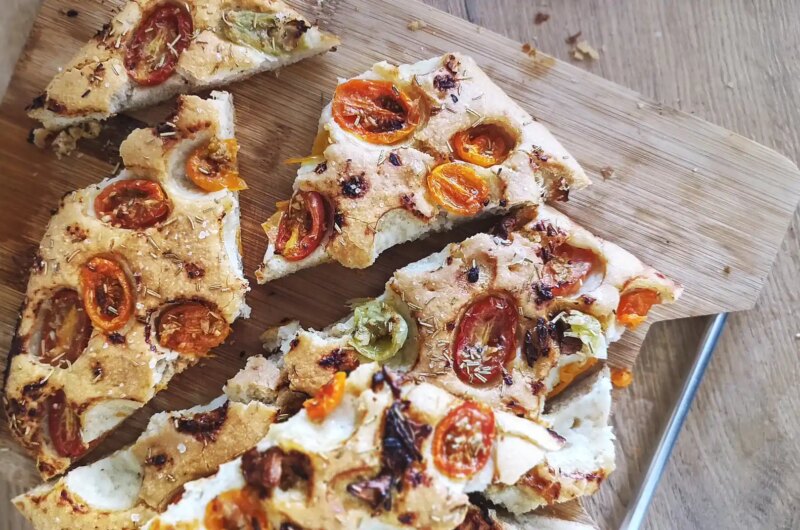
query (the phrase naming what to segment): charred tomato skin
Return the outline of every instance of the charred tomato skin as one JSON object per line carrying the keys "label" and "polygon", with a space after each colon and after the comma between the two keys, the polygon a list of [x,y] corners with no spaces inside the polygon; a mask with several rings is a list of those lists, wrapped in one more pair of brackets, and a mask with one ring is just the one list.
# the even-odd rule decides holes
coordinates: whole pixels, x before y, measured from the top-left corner
{"label": "charred tomato skin", "polygon": [[156,7],[145,15],[134,31],[131,39],[126,46],[124,64],[130,78],[140,86],[157,86],[167,80],[173,73],[183,50],[189,46],[194,29],[192,15],[183,4],[167,2]]}
{"label": "charred tomato skin", "polygon": [[164,221],[170,214],[170,203],[163,189],[158,183],[143,179],[125,179],[112,184],[104,188],[95,198],[94,207],[97,217],[103,220],[107,219],[114,226],[127,229],[145,229]]}
{"label": "charred tomato skin", "polygon": [[517,334],[519,315],[516,301],[510,296],[504,293],[495,293],[477,299],[466,308],[461,318],[456,331],[453,346],[453,368],[458,378],[463,382],[472,386],[486,386],[495,384],[501,381],[504,367],[516,356]]}
{"label": "charred tomato skin", "polygon": [[134,290],[126,273],[120,264],[112,257],[100,256],[95,256],[85,263],[80,269],[80,287],[85,309],[94,326],[108,333],[119,330],[127,323],[134,310]]}
{"label": "charred tomato skin", "polygon": [[330,225],[329,214],[330,209],[324,196],[318,192],[312,191],[302,191],[297,193],[289,203],[286,211],[281,213],[275,245],[276,253],[289,261],[299,261],[310,255],[321,243]]}
{"label": "charred tomato skin", "polygon": [[388,145],[400,142],[412,134],[420,122],[419,104],[389,81],[353,79],[337,86],[332,103],[332,112],[334,120],[341,128],[372,144]]}

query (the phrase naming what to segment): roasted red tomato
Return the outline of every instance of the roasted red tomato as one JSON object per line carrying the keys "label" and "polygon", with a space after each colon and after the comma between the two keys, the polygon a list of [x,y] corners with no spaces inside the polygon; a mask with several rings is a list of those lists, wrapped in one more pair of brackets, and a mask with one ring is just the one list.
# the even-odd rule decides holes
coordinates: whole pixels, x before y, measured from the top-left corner
{"label": "roasted red tomato", "polygon": [[309,399],[304,402],[304,407],[310,419],[314,421],[322,421],[340,404],[344,395],[346,379],[346,372],[337,372],[330,381],[323,386],[314,397]]}
{"label": "roasted red tomato", "polygon": [[186,173],[190,180],[203,190],[211,192],[227,189],[234,191],[242,190],[248,188],[245,182],[239,175],[237,161],[238,145],[236,139],[226,139],[224,140],[212,140],[206,145],[195,150],[188,159],[186,163]]}
{"label": "roasted red tomato", "polygon": [[360,79],[354,79],[341,84],[336,88],[332,105],[333,118],[339,126],[370,143],[387,145],[398,142],[409,136],[419,124],[420,116],[418,104],[401,91],[392,82]]}
{"label": "roasted red tomato", "polygon": [[289,261],[297,261],[303,259],[313,252],[320,244],[328,228],[328,218],[326,202],[323,196],[317,192],[298,192],[288,204],[286,211],[281,214],[277,237],[275,244],[277,254],[281,255]]}
{"label": "roasted red tomato", "polygon": [[592,250],[577,247],[564,243],[555,248],[550,259],[545,265],[543,271],[543,282],[549,287],[554,296],[569,296],[578,292],[589,276],[598,273],[602,273],[604,265],[601,260]]}
{"label": "roasted red tomato", "polygon": [[432,444],[432,450],[435,466],[444,474],[454,478],[468,478],[474,475],[485,466],[490,457],[495,437],[495,420],[492,410],[487,406],[468,400],[450,411],[447,415],[436,427]]}
{"label": "roasted red tomato", "polygon": [[194,301],[190,301],[174,305],[162,311],[158,318],[156,330],[159,343],[162,347],[185,354],[204,355],[210,350],[222,344],[230,332],[230,327],[227,321],[203,303]]}
{"label": "roasted red tomato", "polygon": [[243,530],[265,530],[272,527],[268,524],[266,514],[256,493],[247,488],[225,491],[213,499],[206,507],[204,521],[204,526],[209,530],[228,530],[232,529]]}
{"label": "roasted red tomato", "polygon": [[474,386],[493,385],[501,379],[504,366],[513,359],[516,353],[516,339],[519,316],[516,303],[509,297],[504,295],[489,295],[475,301],[464,312],[455,335],[453,360],[455,373],[461,381]]}
{"label": "roasted red tomato", "polygon": [[166,219],[170,212],[170,204],[165,193],[158,183],[142,179],[131,179],[119,181],[104,188],[95,198],[94,206],[97,217],[118,227],[129,229],[143,229],[154,225]]}
{"label": "roasted red tomato", "polygon": [[193,20],[185,5],[177,3],[165,3],[160,5],[144,17],[134,31],[133,36],[127,45],[124,63],[130,77],[139,85],[148,86],[159,85],[169,78],[174,71],[181,53],[188,47],[193,33]]}
{"label": "roasted red tomato", "polygon": [[459,215],[475,215],[481,211],[490,194],[489,187],[485,180],[481,177],[470,167],[464,164],[456,163],[446,163],[436,167],[427,175],[427,188],[435,202],[451,213]]}
{"label": "roasted red tomato", "polygon": [[451,144],[456,155],[459,159],[482,167],[489,167],[501,163],[508,155],[514,146],[515,142],[513,136],[503,127],[497,124],[482,124],[457,133],[451,138]]}
{"label": "roasted red tomato", "polygon": [[72,363],[80,356],[87,346],[92,330],[91,322],[85,310],[79,294],[74,290],[65,288],[57,291],[47,300],[43,303],[37,313],[36,332],[30,337],[37,342],[29,347],[31,351],[38,351],[38,355],[41,361],[56,366],[63,361]]}
{"label": "roasted red tomato", "polygon": [[60,456],[68,458],[75,458],[82,455],[87,450],[82,441],[81,432],[80,417],[67,401],[65,393],[60,389],[49,397],[47,403],[48,423],[50,438],[56,451]]}
{"label": "roasted red tomato", "polygon": [[635,289],[622,295],[617,309],[617,320],[623,324],[632,328],[637,326],[643,322],[652,306],[661,303],[660,295],[655,291],[648,289]]}
{"label": "roasted red tomato", "polygon": [[116,331],[125,325],[133,312],[134,304],[133,288],[126,274],[120,265],[112,259],[98,256],[91,259],[82,266],[80,273],[80,284],[84,306],[89,317],[94,325],[106,332]]}

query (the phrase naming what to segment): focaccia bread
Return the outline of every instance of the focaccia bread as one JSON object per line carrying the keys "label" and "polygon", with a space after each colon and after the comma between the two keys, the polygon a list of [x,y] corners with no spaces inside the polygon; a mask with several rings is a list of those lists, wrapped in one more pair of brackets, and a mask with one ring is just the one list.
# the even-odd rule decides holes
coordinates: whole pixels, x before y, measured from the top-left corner
{"label": "focaccia bread", "polygon": [[237,190],[245,186],[237,171],[232,96],[216,91],[208,100],[193,96],[181,96],[175,116],[156,128],[135,130],[119,147],[125,168],[118,176],[65,195],[44,234],[32,268],[17,332],[10,352],[4,400],[12,434],[37,461],[37,466],[44,479],[60,474],[97,444],[103,436],[167,385],[173,375],[194,364],[225,339],[235,318],[250,314],[244,298],[249,286],[244,276],[239,251],[239,207]]}
{"label": "focaccia bread", "polygon": [[264,224],[269,246],[255,278],[261,283],[331,260],[351,268],[366,268],[387,248],[480,216],[503,212],[522,204],[539,204],[543,199],[565,200],[570,190],[586,187],[590,182],[581,168],[546,128],[531,117],[486,76],[472,58],[454,53],[413,64],[394,66],[382,61],[357,78],[342,82],[322,114],[312,156],[302,159],[291,200],[278,205],[278,211]]}
{"label": "focaccia bread", "polygon": [[[551,490],[579,475],[606,477],[614,468],[613,435],[609,426],[610,383],[607,369],[598,373],[590,383],[587,401],[577,408],[588,411],[586,415],[567,407],[535,422],[470,401],[462,401],[438,387],[398,377],[373,363],[359,367],[346,378],[341,371],[326,385],[325,396],[306,402],[303,410],[285,422],[272,425],[266,437],[243,456],[221,466],[216,475],[185,484],[183,496],[145,526],[149,530],[217,528],[323,528],[327,530],[427,528],[434,530],[455,529],[463,522],[471,506],[468,493],[482,493],[494,487],[527,488],[526,474],[541,465],[551,466],[560,453],[562,461],[573,463],[569,477],[555,471],[548,486]],[[526,508],[559,502],[561,498],[526,499]],[[582,493],[592,493],[595,488],[586,487]],[[554,431],[555,425],[563,426],[563,432]],[[570,492],[580,496],[578,487]]]}
{"label": "focaccia bread", "polygon": [[42,94],[28,108],[29,116],[41,122],[46,131],[57,131],[94,121],[102,121],[120,112],[157,103],[176,95],[224,85],[264,71],[270,71],[331,49],[339,43],[336,37],[321,30],[280,0],[190,0],[186,1],[134,0],[127,3],[117,15],[97,33],[53,79]]}
{"label": "focaccia bread", "polygon": [[350,371],[363,362],[379,361],[443,388],[460,397],[475,399],[492,407],[536,418],[543,409],[545,398],[561,392],[575,377],[606,356],[607,345],[620,338],[626,325],[634,326],[644,319],[652,304],[673,302],[682,291],[679,286],[620,247],[596,237],[549,206],[525,209],[501,222],[495,234],[478,234],[395,272],[380,298],[354,302],[354,313],[322,331],[303,330],[296,321],[268,330],[262,337],[266,350],[283,352],[283,368],[291,389],[313,395],[338,370]]}
{"label": "focaccia bread", "polygon": [[134,444],[92,464],[74,469],[56,481],[42,485],[13,499],[13,503],[37,530],[131,530],[139,528],[179,495],[185,483],[215,473],[219,465],[244,453],[265,436],[276,415],[276,408],[254,401],[246,403],[229,401],[223,396],[206,405],[175,412],[161,412],[152,417],[145,431]]}

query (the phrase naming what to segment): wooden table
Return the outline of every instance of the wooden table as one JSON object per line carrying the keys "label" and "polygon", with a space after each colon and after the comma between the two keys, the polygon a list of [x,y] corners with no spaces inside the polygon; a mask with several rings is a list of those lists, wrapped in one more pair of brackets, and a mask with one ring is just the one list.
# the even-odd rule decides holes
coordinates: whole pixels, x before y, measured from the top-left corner
{"label": "wooden table", "polygon": [[[771,147],[797,160],[800,149],[800,63],[796,58],[800,37],[794,26],[800,15],[800,3],[759,0],[731,0],[711,6],[712,2],[639,0],[575,0],[569,2],[518,0],[426,0],[433,5],[568,61],[571,56],[565,38],[578,32],[601,52],[599,61],[578,63],[595,73],[639,91],[649,97],[717,123]],[[800,338],[800,217],[798,213],[756,310],[732,316],[651,507],[647,528],[800,528],[800,459],[798,455],[800,394],[798,387]],[[651,331],[639,361],[634,386],[617,396],[618,470],[589,506],[602,527],[617,528],[634,493],[693,355],[704,325],[703,318],[658,324]],[[4,89],[37,7],[36,0],[0,0],[0,95]],[[19,491],[14,484],[0,484],[0,528],[29,528],[4,500]],[[551,15],[547,21],[535,24],[537,12]]]}

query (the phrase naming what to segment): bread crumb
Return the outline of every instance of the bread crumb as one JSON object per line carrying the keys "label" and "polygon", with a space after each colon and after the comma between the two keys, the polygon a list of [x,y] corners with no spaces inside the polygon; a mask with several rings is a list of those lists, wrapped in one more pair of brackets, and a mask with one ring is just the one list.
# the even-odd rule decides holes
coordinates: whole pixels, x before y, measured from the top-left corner
{"label": "bread crumb", "polygon": [[534,23],[537,25],[541,24],[545,22],[550,19],[550,14],[542,12],[537,12],[534,18]]}
{"label": "bread crumb", "polygon": [[645,106],[646,105],[642,102],[637,102],[636,105],[638,109],[643,109]]}
{"label": "bread crumb", "polygon": [[608,166],[606,166],[600,169],[600,173],[604,181],[613,178],[615,171],[612,167]]}
{"label": "bread crumb", "polygon": [[407,27],[409,30],[413,31],[417,31],[427,27],[427,23],[421,20],[413,20],[408,22]]}
{"label": "bread crumb", "polygon": [[593,47],[585,40],[580,40],[575,46],[576,50],[593,60],[598,60],[600,56],[598,51]]}
{"label": "bread crumb", "polygon": [[731,268],[729,265],[726,265],[723,269],[723,273],[727,275],[731,274],[732,269]]}

